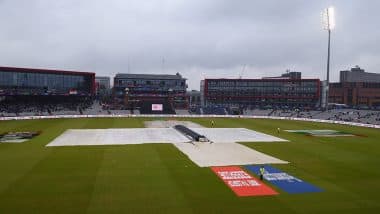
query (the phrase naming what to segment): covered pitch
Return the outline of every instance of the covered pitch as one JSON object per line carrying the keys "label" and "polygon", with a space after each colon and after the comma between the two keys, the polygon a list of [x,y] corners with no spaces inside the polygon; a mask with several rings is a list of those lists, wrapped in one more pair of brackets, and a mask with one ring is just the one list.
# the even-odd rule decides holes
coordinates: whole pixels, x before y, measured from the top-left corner
{"label": "covered pitch", "polygon": [[175,130],[171,128],[126,128],[122,129],[69,129],[46,146],[69,146],[92,145],[122,145],[133,144],[156,143],[182,143],[187,142],[190,140]]}
{"label": "covered pitch", "polygon": [[[120,145],[135,144],[158,143],[185,143],[191,140],[173,128],[121,128],[119,129],[69,129],[46,146],[69,146],[92,145]],[[286,141],[286,140],[269,135],[243,128],[190,128],[193,130],[207,137],[211,142],[216,143],[252,142],[275,142]]]}
{"label": "covered pitch", "polygon": [[200,167],[213,166],[240,165],[250,164],[289,163],[254,150],[235,142],[277,142],[286,141],[286,140],[247,129],[241,128],[190,128],[194,131],[205,136],[211,142],[194,142],[190,139],[175,129],[171,128],[136,128],[114,129],[69,129],[46,146],[77,146],[100,145],[123,145],[134,144],[163,143],[172,144],[191,159],[195,163]]}
{"label": "covered pitch", "polygon": [[217,166],[241,165],[256,164],[287,164],[288,162],[257,151],[243,145],[236,143],[207,143],[197,142],[193,144],[188,144],[180,143],[174,145],[185,154],[195,163],[200,167]]}

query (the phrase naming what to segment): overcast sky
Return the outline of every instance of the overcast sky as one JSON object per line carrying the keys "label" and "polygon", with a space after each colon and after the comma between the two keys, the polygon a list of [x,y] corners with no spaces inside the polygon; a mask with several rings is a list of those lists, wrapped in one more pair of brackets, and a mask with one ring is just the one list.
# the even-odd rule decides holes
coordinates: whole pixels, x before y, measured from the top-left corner
{"label": "overcast sky", "polygon": [[380,73],[380,12],[380,0],[342,0],[338,1],[326,0],[260,0],[107,0],[0,0],[0,66],[7,66],[58,69],[96,72],[99,75],[113,76],[117,73],[166,73],[173,74],[179,72],[188,79],[190,89],[199,89],[199,80],[205,77],[237,78],[245,67],[243,78],[255,78],[280,75],[287,69],[303,72],[303,76],[325,79],[327,44],[327,32],[321,28],[321,11],[332,4],[336,9],[336,27],[332,35],[332,49],[331,80],[338,81],[339,71],[358,65],[370,72]]}

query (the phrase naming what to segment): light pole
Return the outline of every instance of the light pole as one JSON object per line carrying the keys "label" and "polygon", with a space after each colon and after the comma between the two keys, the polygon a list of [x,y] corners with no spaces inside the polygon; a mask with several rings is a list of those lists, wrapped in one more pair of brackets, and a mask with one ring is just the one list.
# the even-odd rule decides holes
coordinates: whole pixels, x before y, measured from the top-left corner
{"label": "light pole", "polygon": [[322,100],[322,107],[325,109],[327,109],[328,105],[329,91],[330,73],[330,48],[331,32],[335,27],[335,11],[334,7],[330,7],[323,10],[322,16],[323,28],[328,31],[328,44],[327,63],[327,72],[325,93],[325,100]]}

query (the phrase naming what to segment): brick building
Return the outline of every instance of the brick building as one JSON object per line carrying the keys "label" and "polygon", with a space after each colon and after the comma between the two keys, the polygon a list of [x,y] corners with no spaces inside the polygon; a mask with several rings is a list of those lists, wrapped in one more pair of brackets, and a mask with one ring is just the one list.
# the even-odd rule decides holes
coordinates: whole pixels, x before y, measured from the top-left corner
{"label": "brick building", "polygon": [[349,106],[356,107],[366,106],[369,107],[375,107],[380,106],[380,73],[369,73],[357,66],[348,70],[340,71],[340,83],[330,83],[329,98],[329,103],[334,103],[345,104]]}
{"label": "brick building", "polygon": [[380,106],[380,83],[360,82],[343,82],[339,83],[331,83],[329,93],[329,102],[334,103],[345,104],[351,106],[364,106],[373,107]]}

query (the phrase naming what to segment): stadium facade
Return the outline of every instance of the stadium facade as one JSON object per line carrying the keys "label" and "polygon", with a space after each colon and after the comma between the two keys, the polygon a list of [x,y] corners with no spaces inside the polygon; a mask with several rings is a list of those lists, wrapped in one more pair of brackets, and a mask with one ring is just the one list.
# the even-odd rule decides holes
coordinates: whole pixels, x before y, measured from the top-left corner
{"label": "stadium facade", "polygon": [[184,78],[178,73],[174,75],[160,74],[117,74],[114,78],[114,94],[116,98],[123,100],[124,105],[128,108],[140,108],[140,112],[147,106],[154,104],[162,104],[166,108],[173,110],[178,109],[188,108],[188,99],[186,93],[187,86],[186,82],[186,78]]}
{"label": "stadium facade", "polygon": [[272,108],[291,107],[304,107],[313,108],[318,106],[320,98],[320,79],[284,78],[264,78],[262,79],[205,79],[201,84],[201,88],[202,98],[204,105],[209,106],[217,105],[221,106],[230,107],[237,106],[250,107],[254,108],[267,106]]}
{"label": "stadium facade", "polygon": [[0,67],[0,95],[3,96],[28,95],[77,95],[90,96],[95,94],[95,73],[67,71],[60,70],[38,69],[27,68],[5,67]]}

